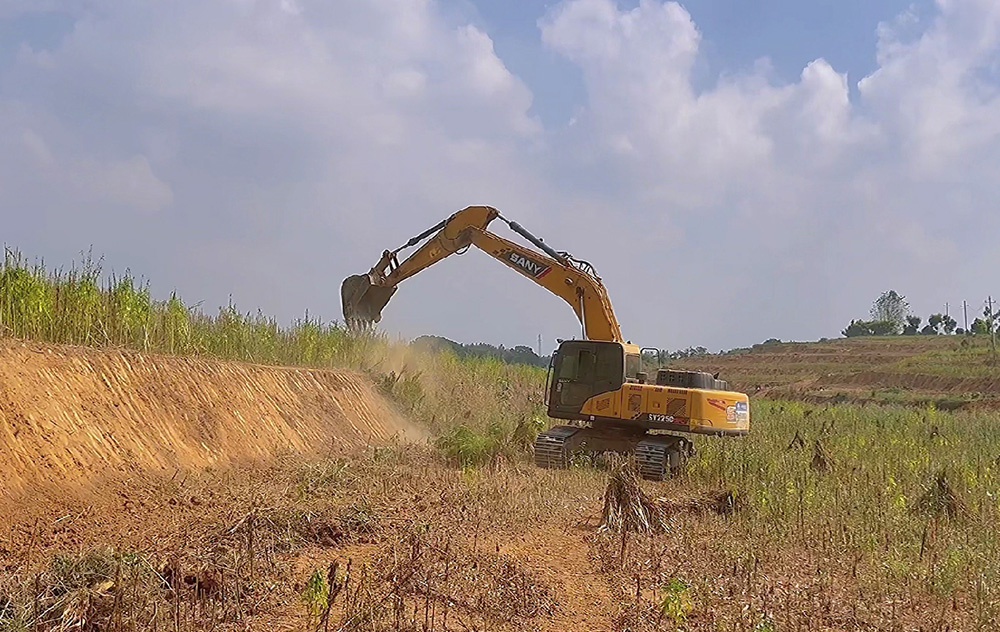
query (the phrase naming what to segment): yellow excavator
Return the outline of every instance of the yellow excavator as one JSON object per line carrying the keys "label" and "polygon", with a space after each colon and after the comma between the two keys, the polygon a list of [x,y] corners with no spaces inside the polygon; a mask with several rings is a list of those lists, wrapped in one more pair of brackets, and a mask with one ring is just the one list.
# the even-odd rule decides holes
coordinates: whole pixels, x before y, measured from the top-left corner
{"label": "yellow excavator", "polygon": [[[567,468],[575,453],[617,452],[634,455],[640,474],[648,480],[662,480],[678,470],[695,453],[690,438],[673,433],[731,436],[746,435],[750,425],[749,396],[729,390],[728,383],[709,373],[658,368],[652,379],[642,368],[644,349],[624,339],[604,285],[591,264],[554,249],[490,206],[469,206],[391,251],[387,250],[369,273],[347,277],[341,287],[345,323],[353,330],[368,329],[381,320],[381,313],[400,283],[444,258],[474,246],[566,301],[581,321],[583,339],[560,341],[552,357],[546,382],[545,401],[549,417],[570,422],[540,433],[534,445],[534,463],[543,468]],[[504,239],[486,229],[497,218],[538,250]],[[400,252],[419,245],[418,249],[400,262]]]}

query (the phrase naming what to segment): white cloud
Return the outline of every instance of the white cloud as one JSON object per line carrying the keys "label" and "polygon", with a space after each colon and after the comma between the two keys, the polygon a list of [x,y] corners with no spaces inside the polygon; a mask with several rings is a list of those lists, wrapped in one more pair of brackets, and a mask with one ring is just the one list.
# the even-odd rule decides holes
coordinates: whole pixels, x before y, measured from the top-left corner
{"label": "white cloud", "polygon": [[[861,102],[851,103],[847,77],[821,58],[806,66],[796,84],[774,84],[765,68],[746,74],[719,78],[717,84],[698,92],[691,79],[701,37],[686,11],[677,3],[642,0],[634,10],[620,10],[612,0],[565,0],[540,21],[543,41],[583,69],[589,100],[573,126],[574,141],[600,155],[625,206],[639,206],[620,228],[649,238],[657,215],[674,218],[663,225],[682,234],[684,242],[663,231],[662,261],[675,273],[663,275],[663,284],[678,296],[695,297],[683,322],[703,332],[750,325],[752,340],[767,332],[767,319],[775,321],[773,335],[812,335],[831,330],[885,285],[910,286],[933,302],[955,287],[943,287],[947,279],[971,270],[966,261],[983,256],[962,251],[972,232],[946,220],[954,208],[940,205],[941,198],[955,198],[955,188],[974,188],[977,194],[960,196],[967,217],[990,223],[988,206],[1000,192],[989,173],[997,168],[998,39],[1000,11],[993,2],[940,2],[938,17],[912,40],[913,15],[880,27],[879,71],[860,82]],[[986,292],[986,279],[973,273],[962,280],[961,291]],[[671,300],[648,301],[669,314]],[[656,266],[652,254],[644,265]],[[643,332],[655,337],[654,325]]]}
{"label": "white cloud", "polygon": [[879,70],[858,83],[864,102],[896,138],[903,162],[921,175],[931,177],[946,176],[956,168],[964,175],[963,160],[984,151],[994,155],[1000,135],[1000,58],[1000,4],[979,0],[950,1],[938,0],[939,12],[927,27],[913,36],[915,17],[906,14],[894,23],[881,25],[878,50]]}
{"label": "white cloud", "polygon": [[[114,266],[129,266],[212,306],[232,294],[239,304],[290,317],[307,306],[329,318],[339,316],[338,280],[370,266],[380,253],[467,204],[494,204],[555,244],[593,262],[606,280],[628,336],[643,344],[728,346],[777,337],[832,335],[889,285],[908,295],[918,309],[991,291],[983,272],[1000,264],[988,235],[996,233],[997,168],[1000,161],[1000,8],[986,0],[940,0],[930,21],[911,13],[879,27],[878,70],[858,83],[858,97],[851,99],[851,78],[821,58],[807,65],[794,83],[778,83],[765,63],[698,89],[692,79],[705,37],[681,4],[649,0],[624,10],[611,0],[562,0],[538,21],[543,45],[580,68],[587,94],[569,125],[545,130],[533,112],[533,91],[504,63],[487,31],[446,11],[440,0],[377,0],[355,3],[290,0],[125,3],[93,0],[69,7],[77,18],[73,32],[51,50],[22,49],[10,67],[0,67],[0,178],[5,218],[21,212],[4,230],[51,260],[93,244]],[[386,324],[412,334],[427,332],[513,344],[574,334],[574,320],[565,306],[479,255],[440,265],[406,283],[387,311]],[[68,237],[48,237],[47,226],[69,221]]]}
{"label": "white cloud", "polygon": [[85,160],[71,167],[69,174],[70,182],[83,194],[99,201],[145,213],[157,212],[169,207],[173,200],[173,194],[171,188],[154,174],[147,159],[143,156],[133,156],[126,159],[103,163],[92,160]]}
{"label": "white cloud", "polygon": [[24,129],[22,135],[22,141],[30,159],[37,165],[42,168],[47,168],[52,166],[55,162],[54,158],[45,141],[36,133],[30,129]]}

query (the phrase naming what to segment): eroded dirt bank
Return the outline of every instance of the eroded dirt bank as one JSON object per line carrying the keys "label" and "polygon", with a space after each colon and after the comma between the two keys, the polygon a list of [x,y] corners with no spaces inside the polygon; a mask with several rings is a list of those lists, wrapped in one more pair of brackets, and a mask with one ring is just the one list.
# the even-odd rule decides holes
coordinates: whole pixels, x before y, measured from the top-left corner
{"label": "eroded dirt bank", "polygon": [[184,470],[266,459],[288,452],[301,453],[355,449],[402,435],[414,439],[420,433],[400,417],[364,376],[350,372],[285,368],[138,353],[55,346],[5,340],[0,341],[0,502],[20,498],[36,489],[76,489],[92,481],[140,471]]}

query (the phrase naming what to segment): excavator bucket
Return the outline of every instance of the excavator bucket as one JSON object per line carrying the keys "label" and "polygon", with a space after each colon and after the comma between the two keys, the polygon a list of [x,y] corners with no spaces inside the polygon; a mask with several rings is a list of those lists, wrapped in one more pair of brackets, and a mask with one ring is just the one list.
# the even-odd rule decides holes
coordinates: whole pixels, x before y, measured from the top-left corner
{"label": "excavator bucket", "polygon": [[341,290],[343,314],[348,328],[356,330],[365,330],[380,321],[382,310],[396,291],[396,287],[385,287],[372,284],[368,274],[348,276],[343,282]]}

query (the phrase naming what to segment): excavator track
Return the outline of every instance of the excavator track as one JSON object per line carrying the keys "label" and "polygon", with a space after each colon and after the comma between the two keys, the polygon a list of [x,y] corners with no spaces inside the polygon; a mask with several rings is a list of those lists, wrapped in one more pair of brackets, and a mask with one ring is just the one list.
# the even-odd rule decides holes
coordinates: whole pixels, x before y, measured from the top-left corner
{"label": "excavator track", "polygon": [[545,469],[565,469],[569,467],[572,454],[576,451],[595,453],[607,450],[632,454],[641,477],[646,480],[661,481],[669,478],[680,470],[689,456],[693,456],[693,449],[690,442],[683,438],[673,435],[640,435],[630,439],[617,434],[604,432],[590,428],[567,426],[557,426],[539,434],[534,443],[534,461],[536,466]]}
{"label": "excavator track", "polygon": [[571,439],[582,429],[576,427],[568,426],[557,426],[539,434],[534,443],[534,461],[536,466],[547,469],[564,469],[569,467],[570,454],[573,443]]}
{"label": "excavator track", "polygon": [[637,444],[634,450],[636,464],[642,478],[648,480],[661,481],[666,479],[681,469],[688,456],[693,454],[690,443],[683,438],[671,435],[648,436]]}

